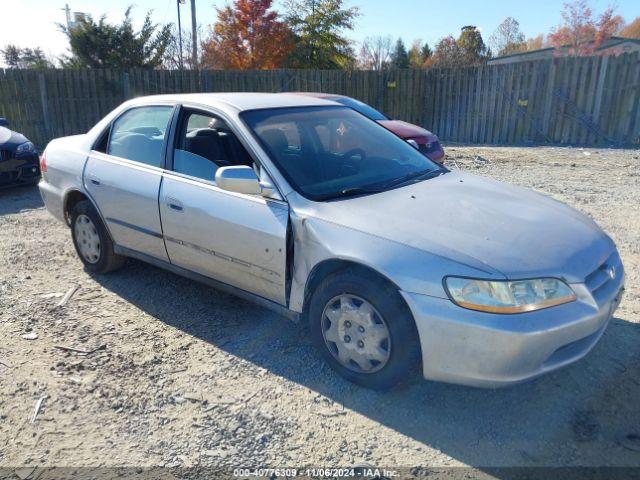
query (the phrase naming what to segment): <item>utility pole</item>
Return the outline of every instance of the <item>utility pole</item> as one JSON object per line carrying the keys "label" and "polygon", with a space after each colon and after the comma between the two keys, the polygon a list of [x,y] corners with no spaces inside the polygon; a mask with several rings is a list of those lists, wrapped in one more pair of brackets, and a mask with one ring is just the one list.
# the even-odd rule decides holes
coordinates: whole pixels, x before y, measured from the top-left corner
{"label": "utility pole", "polygon": [[315,22],[315,8],[316,0],[312,0],[312,21],[313,29],[311,37],[310,63],[309,67],[313,69],[315,54],[315,46],[316,40],[317,26]]}
{"label": "utility pole", "polygon": [[191,0],[191,9],[192,31],[192,68],[197,70],[198,66],[198,59],[197,50],[198,46],[197,41],[197,34],[196,11],[196,5],[195,0]]}
{"label": "utility pole", "polygon": [[71,10],[68,4],[65,4],[65,8],[60,9],[64,11],[65,11],[66,17],[66,24],[67,30],[69,30],[71,26]]}
{"label": "utility pole", "polygon": [[185,3],[186,0],[177,0],[178,27],[179,49],[179,67],[182,71],[183,67],[183,54],[182,33],[181,22],[180,9],[180,5]]}

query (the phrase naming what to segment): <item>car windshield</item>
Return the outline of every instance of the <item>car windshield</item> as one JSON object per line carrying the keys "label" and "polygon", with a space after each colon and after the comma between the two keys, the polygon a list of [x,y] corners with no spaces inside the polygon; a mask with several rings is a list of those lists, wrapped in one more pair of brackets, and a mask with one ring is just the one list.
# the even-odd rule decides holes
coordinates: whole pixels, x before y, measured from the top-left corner
{"label": "car windshield", "polygon": [[374,193],[398,187],[448,172],[422,155],[413,147],[383,127],[351,109],[343,107],[295,107],[247,111],[242,114],[242,118],[260,141],[276,165],[294,189],[307,198],[318,201],[347,196]]}
{"label": "car windshield", "polygon": [[370,119],[375,121],[379,121],[388,120],[386,116],[372,107],[364,103],[354,99],[345,97],[333,99],[332,100],[336,102],[351,108],[364,115]]}

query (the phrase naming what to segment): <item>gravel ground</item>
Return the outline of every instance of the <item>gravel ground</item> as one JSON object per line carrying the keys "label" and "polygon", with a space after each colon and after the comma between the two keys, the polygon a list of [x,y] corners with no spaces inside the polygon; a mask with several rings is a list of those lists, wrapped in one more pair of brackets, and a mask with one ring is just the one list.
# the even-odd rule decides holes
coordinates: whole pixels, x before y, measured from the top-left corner
{"label": "gravel ground", "polygon": [[[477,148],[448,146],[448,165],[535,189],[566,202],[593,217],[616,241],[627,270],[627,294],[599,345],[582,361],[526,384],[499,390],[483,390],[416,380],[407,386],[384,394],[368,391],[343,381],[327,368],[306,339],[304,328],[256,306],[140,262],[130,261],[123,270],[107,276],[90,276],[83,269],[73,249],[68,229],[45,212],[36,188],[16,188],[0,192],[0,467],[37,466],[295,466],[303,465],[344,466],[362,462],[391,467],[404,466],[640,466],[640,228],[640,152],[629,150],[588,150],[565,148]],[[80,286],[65,306],[57,306],[72,287]],[[35,422],[31,420],[38,400],[43,399]],[[73,347],[83,352],[63,350],[56,346]]]}

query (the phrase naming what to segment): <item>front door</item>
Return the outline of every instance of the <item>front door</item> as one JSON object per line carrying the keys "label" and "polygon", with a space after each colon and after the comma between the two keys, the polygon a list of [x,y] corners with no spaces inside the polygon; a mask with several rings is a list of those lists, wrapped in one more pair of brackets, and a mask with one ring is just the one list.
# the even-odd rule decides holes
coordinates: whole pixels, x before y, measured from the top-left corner
{"label": "front door", "polygon": [[116,244],[167,261],[168,257],[163,240],[158,203],[165,147],[165,136],[174,106],[146,106],[128,110],[115,120],[108,135],[108,142],[104,143],[103,151],[92,151],[85,168],[84,177],[85,187],[96,203]]}
{"label": "front door", "polygon": [[160,194],[160,212],[166,247],[171,263],[245,290],[284,305],[286,304],[286,242],[289,211],[286,202],[266,199],[261,196],[238,194],[222,190],[215,185],[215,171],[221,166],[254,164],[250,156],[224,121],[208,113],[184,110],[177,127],[172,169],[164,174]]}

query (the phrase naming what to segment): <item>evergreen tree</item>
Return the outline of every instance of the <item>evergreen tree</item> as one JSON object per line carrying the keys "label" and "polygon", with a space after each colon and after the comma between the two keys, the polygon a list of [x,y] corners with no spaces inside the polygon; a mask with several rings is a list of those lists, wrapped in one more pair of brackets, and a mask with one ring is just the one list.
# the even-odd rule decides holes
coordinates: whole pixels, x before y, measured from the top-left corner
{"label": "evergreen tree", "polygon": [[391,63],[393,68],[402,69],[409,68],[410,64],[409,61],[409,57],[405,46],[401,38],[399,38],[396,43],[395,48],[392,54],[392,59]]}

